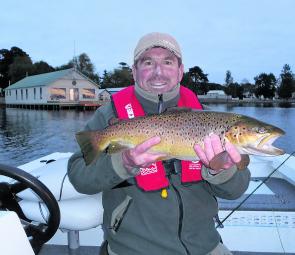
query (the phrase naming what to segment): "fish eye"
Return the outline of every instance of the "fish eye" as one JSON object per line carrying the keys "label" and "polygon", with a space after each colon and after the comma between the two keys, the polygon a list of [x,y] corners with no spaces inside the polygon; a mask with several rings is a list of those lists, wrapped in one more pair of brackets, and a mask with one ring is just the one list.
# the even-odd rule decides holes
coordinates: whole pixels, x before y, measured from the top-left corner
{"label": "fish eye", "polygon": [[259,134],[263,134],[267,132],[266,128],[264,127],[259,127],[258,126],[257,131]]}

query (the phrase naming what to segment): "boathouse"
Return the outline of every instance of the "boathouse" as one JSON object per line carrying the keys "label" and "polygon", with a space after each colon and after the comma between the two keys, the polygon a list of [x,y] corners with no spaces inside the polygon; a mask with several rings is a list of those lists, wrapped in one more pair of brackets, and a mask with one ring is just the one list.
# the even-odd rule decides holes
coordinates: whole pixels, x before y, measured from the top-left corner
{"label": "boathouse", "polygon": [[73,68],[69,69],[36,75],[26,77],[23,79],[11,85],[5,89],[5,103],[7,107],[36,108],[43,108],[48,109],[52,108],[79,107],[93,107],[98,106],[99,88],[98,84],[97,84],[81,73]]}

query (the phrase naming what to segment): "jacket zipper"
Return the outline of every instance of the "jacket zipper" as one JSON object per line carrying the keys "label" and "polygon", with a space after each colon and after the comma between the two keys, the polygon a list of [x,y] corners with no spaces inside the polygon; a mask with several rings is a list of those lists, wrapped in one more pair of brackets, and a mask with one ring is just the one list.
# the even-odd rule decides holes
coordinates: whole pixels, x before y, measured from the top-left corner
{"label": "jacket zipper", "polygon": [[162,113],[163,109],[163,94],[159,94],[158,97],[159,100],[158,105],[158,113]]}
{"label": "jacket zipper", "polygon": [[169,181],[174,191],[175,191],[179,206],[179,220],[178,233],[178,237],[183,247],[185,248],[187,255],[190,255],[190,253],[183,241],[182,242],[181,235],[182,230],[183,214],[183,203],[179,192],[172,182],[171,181],[171,175],[169,175]]}

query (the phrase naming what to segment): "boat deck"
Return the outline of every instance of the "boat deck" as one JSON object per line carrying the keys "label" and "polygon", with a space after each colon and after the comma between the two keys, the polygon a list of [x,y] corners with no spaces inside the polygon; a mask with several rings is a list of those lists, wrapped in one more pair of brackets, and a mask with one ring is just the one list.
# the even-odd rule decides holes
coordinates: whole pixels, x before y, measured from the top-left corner
{"label": "boat deck", "polygon": [[[295,162],[294,156],[281,167],[277,167],[288,157],[283,155],[280,159],[251,159],[250,167],[256,171],[251,171],[252,177],[249,187],[243,196],[235,200],[230,200],[218,199],[220,209],[219,214],[220,220],[228,218],[223,224],[224,228],[218,228],[224,243],[235,255],[246,255],[259,254],[263,255],[284,254],[295,254],[294,238],[295,236],[295,174],[294,170]],[[99,254],[99,246],[103,239],[103,233],[100,226],[86,231],[80,231],[80,241],[81,247],[74,251],[69,251],[67,244],[67,234],[59,230],[55,236],[41,249],[40,255],[52,255],[61,254],[66,255],[70,254],[81,255]],[[277,172],[263,184],[261,183],[271,172],[275,167],[279,168]],[[30,164],[30,169],[34,163],[38,168],[41,160],[35,162]],[[239,205],[255,190],[254,194],[249,197],[240,207]],[[232,211],[239,206],[238,210],[231,214]],[[51,154],[48,159],[54,158]],[[261,184],[258,190],[254,189]]]}
{"label": "boat deck", "polygon": [[[295,211],[295,186],[290,183],[284,179],[271,177],[267,180],[265,184],[262,184],[260,188],[257,189],[255,193],[248,198],[239,208],[239,210],[248,211],[246,210],[257,211]],[[240,205],[242,201],[246,199],[251,192],[259,185],[263,182],[263,178],[252,178],[250,185],[248,189],[245,194],[238,199],[232,200],[218,199],[219,203],[219,208],[222,210],[232,210]]]}
{"label": "boat deck", "polygon": [[[238,199],[229,201],[230,200],[218,199],[220,209],[219,216],[221,221],[227,218],[223,223],[223,228],[218,228],[224,242],[231,251],[240,250],[236,254],[295,254],[295,248],[293,242],[295,235],[295,186],[283,179],[272,177],[267,180],[265,184],[261,184],[264,178],[252,178],[248,189],[244,195]],[[258,185],[262,185],[250,196],[251,192],[255,190]],[[236,207],[240,207],[233,213],[232,212]],[[243,250],[249,252],[242,252]]]}
{"label": "boat deck", "polygon": [[[258,185],[262,185],[227,219],[223,224],[223,228],[218,228],[224,242],[231,251],[236,255],[254,255],[252,254],[264,255],[295,254],[295,250],[292,236],[295,237],[295,186],[283,179],[274,177],[269,178],[265,184],[261,184],[264,178],[260,177],[253,177],[247,190],[241,198],[231,201],[218,198],[220,210],[219,215],[221,221],[228,216],[238,205],[248,197],[251,192],[255,190]],[[82,245],[79,249],[70,251],[66,245],[55,245],[60,242],[51,239],[51,244],[44,245],[39,255],[54,255],[58,254],[69,255],[82,255],[99,254],[99,246],[90,246],[90,243],[101,243],[101,235],[93,230],[93,235],[85,235],[84,231],[80,231],[80,240]],[[65,238],[61,232],[57,240],[62,236]]]}

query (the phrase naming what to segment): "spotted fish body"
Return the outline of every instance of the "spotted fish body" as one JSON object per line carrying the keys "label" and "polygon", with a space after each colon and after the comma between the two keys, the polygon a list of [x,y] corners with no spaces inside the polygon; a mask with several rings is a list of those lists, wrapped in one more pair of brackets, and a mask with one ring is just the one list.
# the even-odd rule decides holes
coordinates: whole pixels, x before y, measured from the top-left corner
{"label": "spotted fish body", "polygon": [[151,149],[156,152],[164,152],[168,158],[174,158],[192,160],[198,159],[193,148],[194,144],[199,143],[202,147],[204,138],[212,133],[219,135],[223,143],[227,140],[235,145],[241,153],[265,155],[282,155],[283,151],[272,146],[271,143],[278,137],[285,133],[281,129],[246,116],[232,113],[189,110],[180,110],[176,111],[171,111],[158,115],[151,115],[128,120],[121,121],[101,131],[86,131],[77,133],[76,137],[85,158],[86,164],[90,163],[102,152],[106,150],[110,153],[116,152],[128,148],[132,148],[152,137],[157,136],[161,136],[161,142]]}

